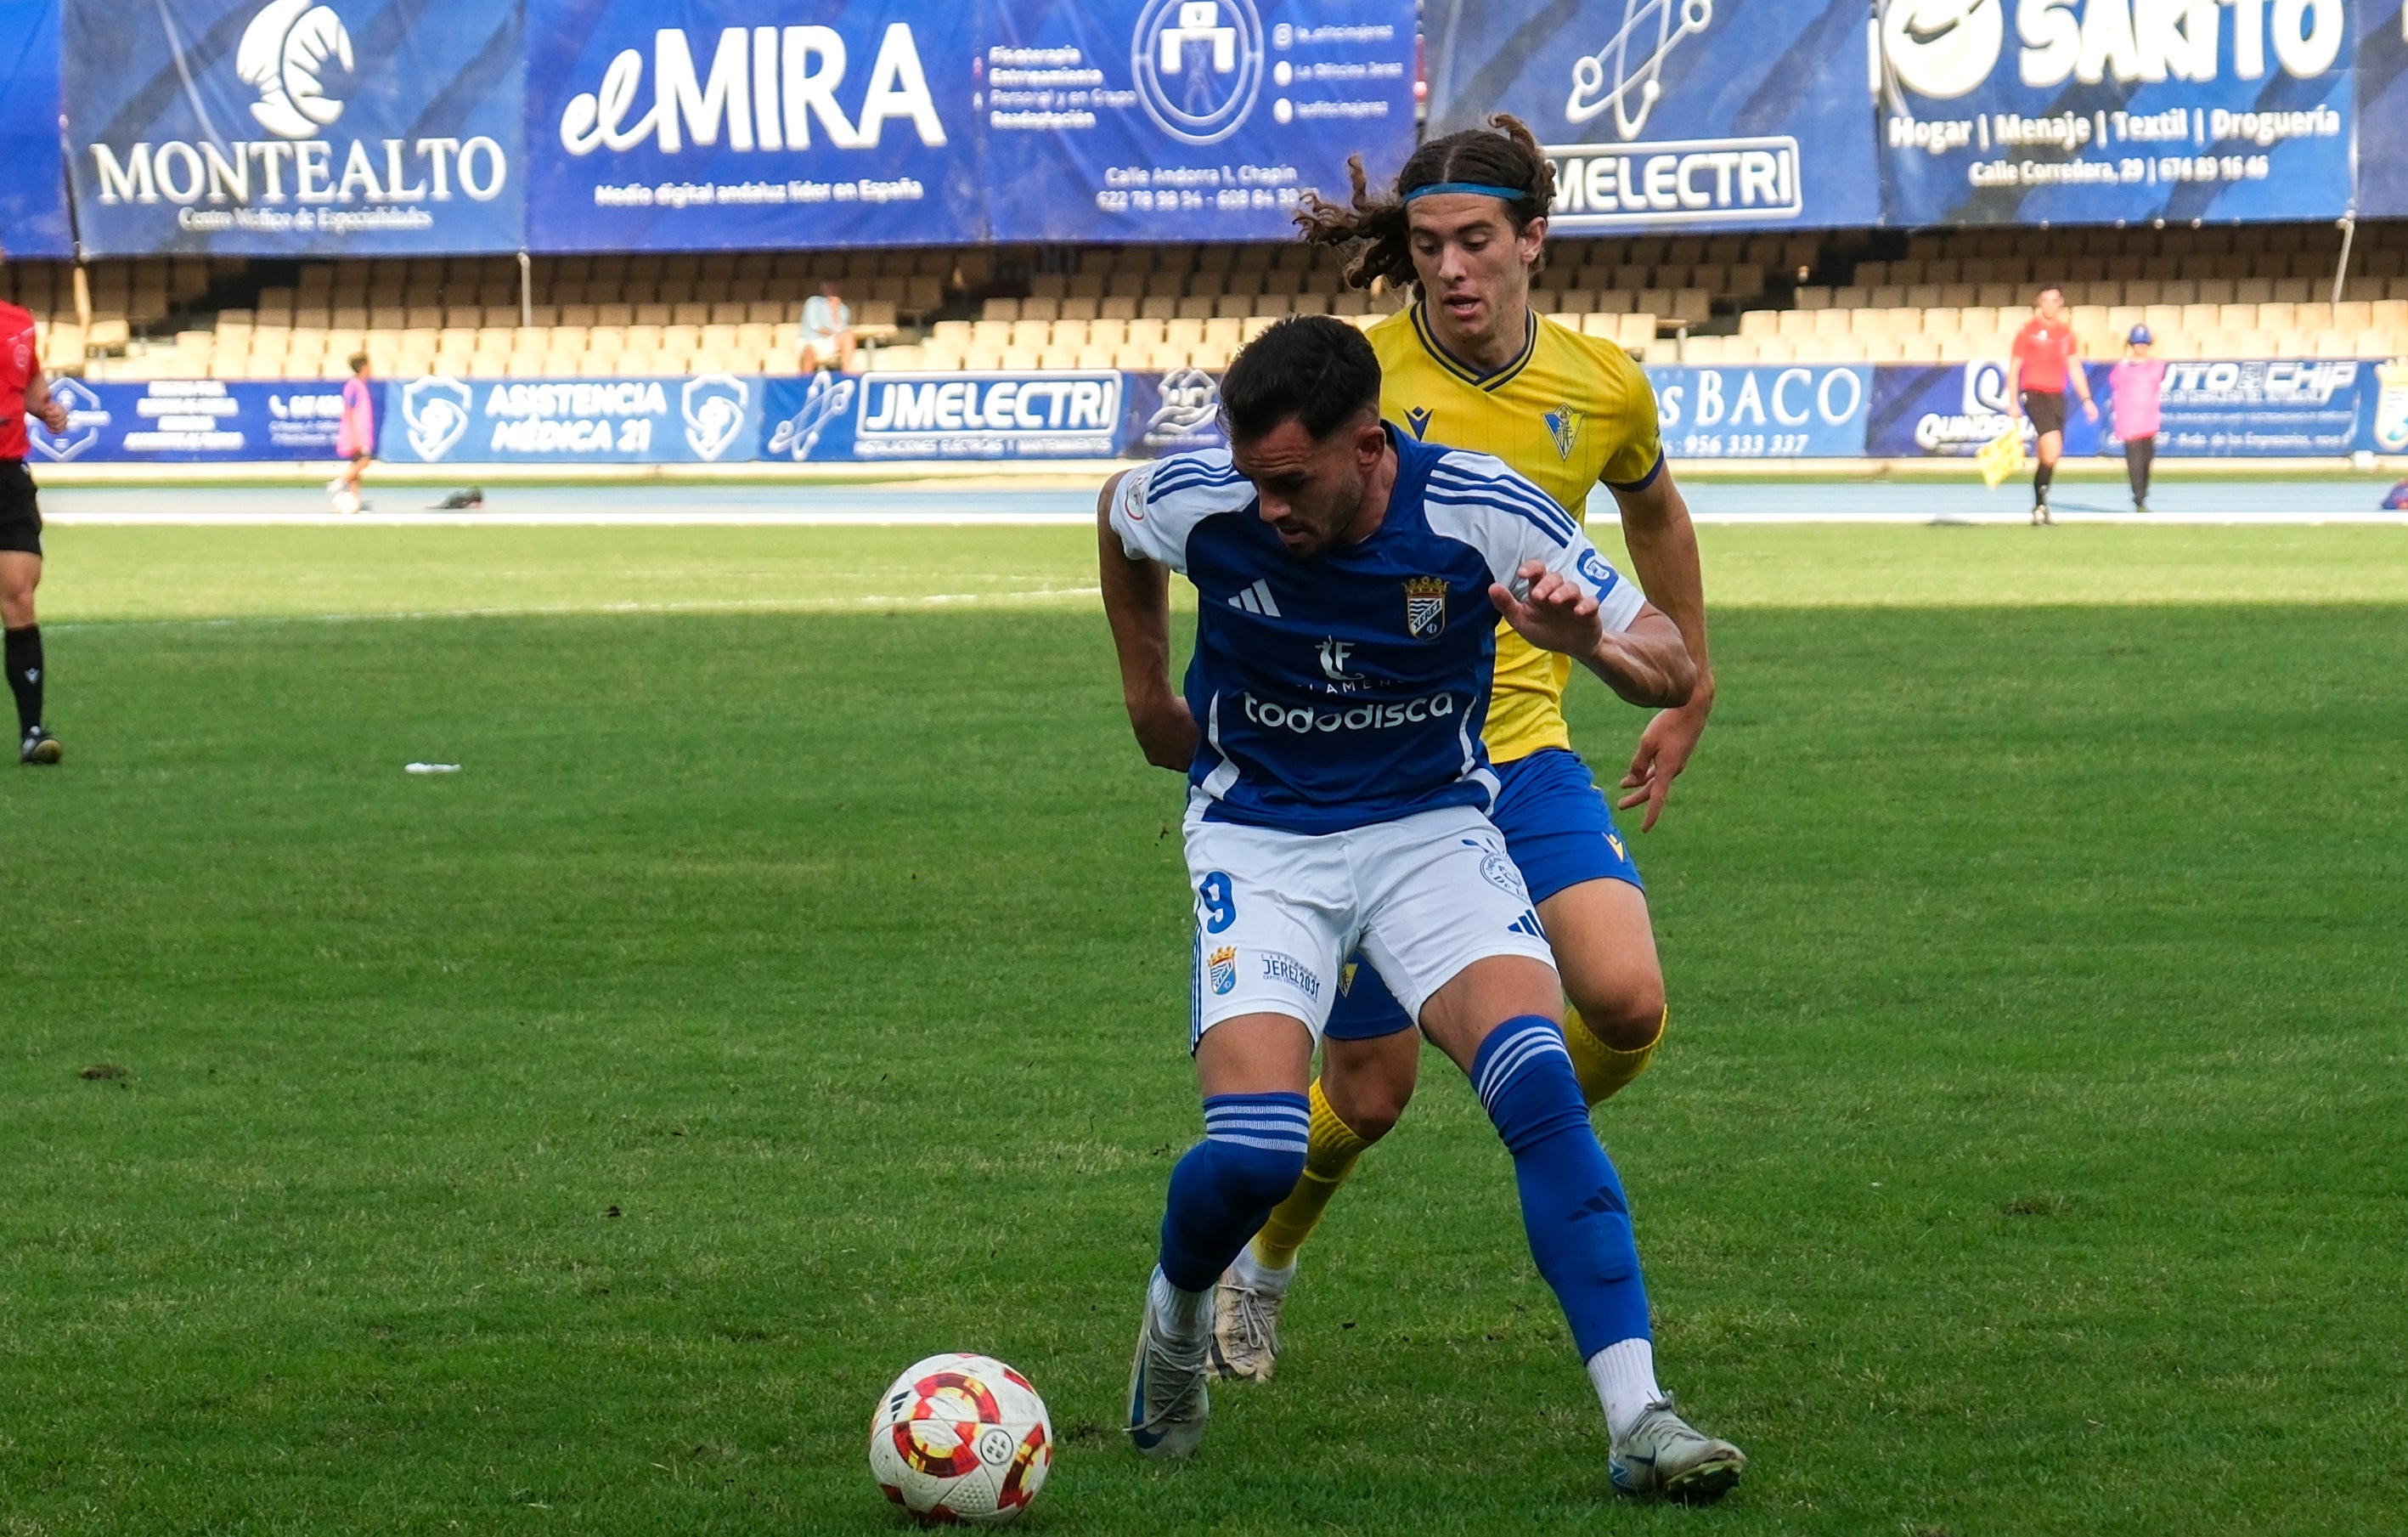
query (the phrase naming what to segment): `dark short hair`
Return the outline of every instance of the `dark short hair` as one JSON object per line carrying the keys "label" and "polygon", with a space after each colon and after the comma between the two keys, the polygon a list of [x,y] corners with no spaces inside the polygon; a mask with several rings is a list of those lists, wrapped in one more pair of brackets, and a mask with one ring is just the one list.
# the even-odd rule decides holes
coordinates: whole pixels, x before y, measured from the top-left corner
{"label": "dark short hair", "polygon": [[356,373],[366,367],[370,361],[367,352],[358,352],[351,355],[347,362],[348,368]]}
{"label": "dark short hair", "polygon": [[2033,294],[2035,301],[2041,294],[2050,292],[2057,292],[2062,297],[2065,292],[2062,284],[2056,281],[2041,281],[2034,287]]}
{"label": "dark short hair", "polygon": [[1240,350],[1224,376],[1220,389],[1222,424],[1232,438],[1258,438],[1294,417],[1312,438],[1320,440],[1366,411],[1378,412],[1382,370],[1372,347],[1357,329],[1341,320],[1322,314],[1283,318]]}

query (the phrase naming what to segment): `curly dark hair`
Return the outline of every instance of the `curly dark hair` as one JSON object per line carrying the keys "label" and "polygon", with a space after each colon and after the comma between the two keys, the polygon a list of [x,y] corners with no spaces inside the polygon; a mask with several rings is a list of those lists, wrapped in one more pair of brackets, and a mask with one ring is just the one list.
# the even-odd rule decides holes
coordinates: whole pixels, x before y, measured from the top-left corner
{"label": "curly dark hair", "polygon": [[1416,188],[1448,182],[1465,182],[1517,189],[1523,194],[1509,206],[1518,230],[1550,212],[1555,194],[1554,167],[1530,129],[1516,117],[1500,113],[1489,118],[1485,126],[1447,135],[1426,142],[1404,163],[1390,192],[1373,194],[1359,154],[1349,159],[1352,207],[1333,203],[1308,190],[1295,217],[1307,243],[1346,248],[1351,253],[1343,274],[1350,286],[1367,288],[1379,278],[1398,288],[1416,283],[1404,198]]}

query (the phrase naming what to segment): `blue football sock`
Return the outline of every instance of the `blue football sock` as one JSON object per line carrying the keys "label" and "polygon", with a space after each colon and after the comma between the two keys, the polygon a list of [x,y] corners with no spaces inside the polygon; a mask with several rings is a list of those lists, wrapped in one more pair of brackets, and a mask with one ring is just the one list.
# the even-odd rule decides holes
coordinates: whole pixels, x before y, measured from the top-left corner
{"label": "blue football sock", "polygon": [[1627,1200],[1617,1176],[1592,1131],[1584,1101],[1558,1026],[1542,1015],[1525,1015],[1507,1021],[1487,1038],[1475,1057],[1471,1079],[1498,1133],[1514,1159],[1526,1231],[1535,1264],[1558,1297],[1584,1361],[1611,1344],[1650,1335],[1647,1306]]}
{"label": "blue football sock", "polygon": [[1309,1112],[1306,1095],[1296,1093],[1211,1095],[1204,1100],[1207,1137],[1184,1155],[1172,1173],[1161,1232],[1160,1268],[1171,1285],[1189,1293],[1208,1289],[1260,1228],[1273,1207],[1287,1197],[1302,1172],[1308,1145]]}

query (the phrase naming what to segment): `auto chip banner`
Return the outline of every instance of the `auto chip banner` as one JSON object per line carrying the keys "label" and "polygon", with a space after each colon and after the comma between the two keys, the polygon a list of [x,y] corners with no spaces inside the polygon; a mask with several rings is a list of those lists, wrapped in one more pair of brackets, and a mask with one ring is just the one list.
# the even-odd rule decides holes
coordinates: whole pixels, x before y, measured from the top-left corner
{"label": "auto chip banner", "polygon": [[1359,152],[1375,175],[1392,175],[1413,149],[1414,6],[1401,0],[996,0],[972,100],[984,100],[993,238],[1010,240],[1289,239],[1299,188],[1344,198],[1347,155]]}
{"label": "auto chip banner", "polygon": [[55,0],[0,0],[0,257],[53,257],[72,254],[73,247],[59,159],[58,120],[61,95],[59,15]]}
{"label": "auto chip banner", "polygon": [[1864,0],[1431,0],[1424,22],[1429,49],[1431,133],[1473,127],[1499,109],[1522,117],[1545,144],[1557,170],[1556,233],[1591,235],[1637,231],[1874,224],[1882,218],[1867,80]]}
{"label": "auto chip banner", "polygon": [[2399,0],[2364,0],[2356,12],[2359,31],[2357,71],[2358,211],[2359,218],[2408,218],[2408,8]]}
{"label": "auto chip banner", "polygon": [[531,180],[528,245],[538,251],[691,250],[968,243],[984,238],[984,141],[973,98],[982,0],[939,6],[917,0],[530,0],[527,105]]}
{"label": "auto chip banner", "polygon": [[2353,5],[2344,0],[1881,0],[1876,25],[1885,220],[1898,225],[2331,219],[2351,206],[2355,114]]}
{"label": "auto chip banner", "polygon": [[81,241],[90,254],[190,251],[340,255],[402,251],[466,252],[519,250],[523,223],[520,151],[523,65],[519,7],[484,0],[181,0],[150,7],[118,0],[64,0],[64,65],[68,162]]}
{"label": "auto chip banner", "polygon": [[[2161,394],[2160,453],[2172,457],[2340,456],[2362,450],[2395,453],[2408,448],[2408,388],[2401,388],[2389,446],[2385,436],[2385,373],[2397,373],[2408,387],[2408,369],[2357,359],[2168,361]],[[1865,452],[1874,457],[1969,456],[2006,426],[2005,365],[2003,360],[1963,365],[1878,367]],[[2110,364],[2085,365],[2101,419],[2095,424],[2071,401],[2064,439],[2067,455],[2120,454],[2110,400]],[[2035,437],[2027,417],[2021,425],[2028,448]]]}

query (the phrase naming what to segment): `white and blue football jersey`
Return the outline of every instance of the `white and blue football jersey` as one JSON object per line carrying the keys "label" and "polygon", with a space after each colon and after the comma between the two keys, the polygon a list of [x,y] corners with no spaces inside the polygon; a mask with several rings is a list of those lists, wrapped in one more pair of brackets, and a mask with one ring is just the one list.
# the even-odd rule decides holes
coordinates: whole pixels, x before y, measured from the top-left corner
{"label": "white and blue football jersey", "polygon": [[1642,596],[1602,560],[1574,520],[1542,491],[1491,456],[1422,443],[1389,428],[1399,468],[1383,523],[1368,540],[1308,558],[1290,554],[1259,513],[1256,494],[1222,450],[1174,456],[1125,475],[1109,510],[1126,553],[1184,572],[1202,600],[1184,694],[1201,731],[1190,781],[1208,818],[1320,835],[1455,805],[1487,809],[1498,788],[1482,742],[1494,668],[1497,614],[1487,594],[1492,580],[1526,596],[1518,567],[1536,559],[1596,596],[1608,632],[1625,630],[1642,609]]}

